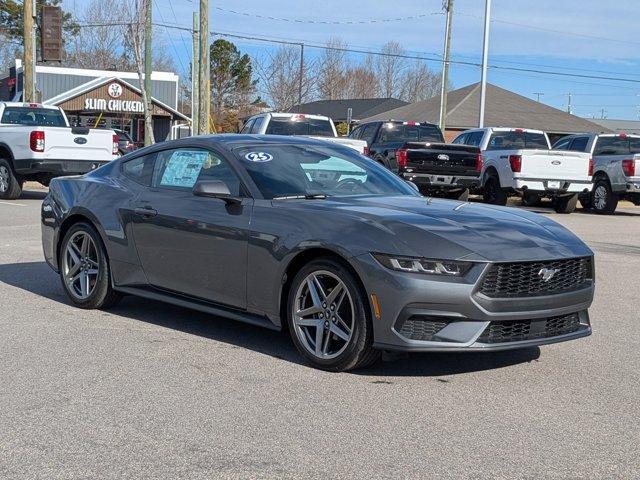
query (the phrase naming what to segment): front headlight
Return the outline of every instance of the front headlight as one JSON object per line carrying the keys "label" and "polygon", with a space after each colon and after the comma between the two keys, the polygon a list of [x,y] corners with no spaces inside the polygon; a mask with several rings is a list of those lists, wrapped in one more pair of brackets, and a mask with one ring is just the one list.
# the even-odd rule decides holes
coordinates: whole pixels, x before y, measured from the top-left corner
{"label": "front headlight", "polygon": [[372,255],[380,264],[392,270],[414,273],[416,273],[451,276],[463,276],[471,267],[473,263],[459,261],[431,259],[416,257],[406,257],[376,253]]}

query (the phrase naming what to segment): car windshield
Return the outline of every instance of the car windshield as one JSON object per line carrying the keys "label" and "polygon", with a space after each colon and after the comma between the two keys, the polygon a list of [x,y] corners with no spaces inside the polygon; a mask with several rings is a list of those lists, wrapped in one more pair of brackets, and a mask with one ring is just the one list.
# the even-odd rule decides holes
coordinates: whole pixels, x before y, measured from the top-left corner
{"label": "car windshield", "polygon": [[334,132],[329,119],[314,119],[306,117],[290,116],[292,117],[271,117],[265,133],[267,134],[286,135],[308,135],[334,137]]}
{"label": "car windshield", "polygon": [[500,131],[492,133],[486,150],[529,149],[542,149],[549,150],[549,145],[546,136],[542,133],[515,130],[510,131]]}
{"label": "car windshield", "polygon": [[235,148],[234,152],[265,198],[269,199],[285,197],[305,197],[372,195],[416,195],[417,193],[405,182],[385,168],[356,153],[330,146],[291,144],[261,144],[256,146]]}
{"label": "car windshield", "polygon": [[6,107],[3,113],[0,123],[7,124],[13,124],[33,126],[42,126],[65,127],[66,123],[63,115],[60,110],[48,108],[30,107]]}
{"label": "car windshield", "polygon": [[428,142],[445,142],[440,130],[437,126],[428,124],[424,125],[410,124],[403,124],[388,122],[383,125],[380,134],[380,142],[409,142],[413,141]]}

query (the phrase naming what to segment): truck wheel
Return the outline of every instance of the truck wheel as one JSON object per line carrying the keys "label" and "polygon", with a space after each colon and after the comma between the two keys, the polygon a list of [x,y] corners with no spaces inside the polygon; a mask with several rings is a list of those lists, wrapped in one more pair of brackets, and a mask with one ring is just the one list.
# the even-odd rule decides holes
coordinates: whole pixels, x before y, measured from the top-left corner
{"label": "truck wheel", "polygon": [[13,200],[20,197],[22,190],[22,182],[14,173],[11,164],[5,159],[0,158],[0,198],[7,200]]}
{"label": "truck wheel", "polygon": [[573,195],[565,196],[556,198],[554,204],[554,209],[557,213],[566,214],[572,213],[575,209],[577,205],[578,199],[578,193]]}
{"label": "truck wheel", "polygon": [[496,176],[490,176],[487,180],[484,187],[483,198],[484,202],[495,205],[500,205],[504,206],[507,202],[507,195],[505,191],[501,188],[499,180]]}
{"label": "truck wheel", "polygon": [[523,192],[522,201],[522,205],[529,207],[539,206],[542,198],[540,194],[536,192],[527,190],[527,191]]}
{"label": "truck wheel", "polygon": [[601,214],[613,214],[617,207],[618,201],[618,197],[612,190],[608,181],[604,179],[598,179],[594,186],[591,198],[591,202],[596,213]]}
{"label": "truck wheel", "polygon": [[583,209],[588,210],[592,209],[593,208],[592,197],[592,193],[590,192],[588,193],[579,195],[579,201]]}

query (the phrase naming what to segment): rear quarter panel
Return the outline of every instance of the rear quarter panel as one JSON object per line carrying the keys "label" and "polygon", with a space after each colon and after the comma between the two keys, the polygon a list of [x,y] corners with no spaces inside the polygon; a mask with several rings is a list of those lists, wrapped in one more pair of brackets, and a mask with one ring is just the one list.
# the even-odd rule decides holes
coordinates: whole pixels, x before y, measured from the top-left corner
{"label": "rear quarter panel", "polygon": [[139,262],[130,231],[130,212],[128,208],[131,201],[136,195],[135,191],[121,183],[120,178],[106,176],[118,164],[111,164],[85,176],[65,177],[53,179],[50,185],[50,191],[43,204],[43,240],[47,261],[57,268],[57,249],[62,239],[61,227],[68,222],[85,219],[92,223],[100,235],[105,246],[112,268],[113,278],[116,284],[137,283],[143,280],[139,266]]}

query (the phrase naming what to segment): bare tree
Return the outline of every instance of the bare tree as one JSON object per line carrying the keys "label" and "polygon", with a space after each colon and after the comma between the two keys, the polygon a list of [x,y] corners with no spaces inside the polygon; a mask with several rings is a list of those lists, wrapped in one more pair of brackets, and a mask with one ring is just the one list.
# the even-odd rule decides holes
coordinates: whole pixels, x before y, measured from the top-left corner
{"label": "bare tree", "polygon": [[439,94],[441,82],[440,75],[432,71],[426,66],[424,62],[417,60],[414,64],[409,66],[403,74],[400,88],[398,98],[411,103],[431,98]]}
{"label": "bare tree", "polygon": [[151,104],[150,99],[151,92],[147,92],[144,83],[144,75],[151,75],[151,72],[145,72],[145,59],[144,55],[145,33],[145,13],[148,3],[153,0],[134,0],[133,5],[127,1],[122,3],[123,7],[127,9],[123,18],[131,19],[131,23],[128,26],[128,31],[135,60],[135,64],[138,75],[139,84],[143,99],[145,124],[145,135],[151,144],[155,143],[153,132],[151,118],[152,113],[150,108]]}
{"label": "bare tree", "polygon": [[401,81],[404,71],[407,66],[407,60],[401,56],[407,53],[400,44],[394,41],[390,41],[383,46],[381,50],[382,55],[377,56],[374,66],[374,70],[378,79],[379,85],[379,92],[382,97],[399,97],[401,88]]}
{"label": "bare tree", "polygon": [[15,65],[15,60],[22,57],[22,49],[18,42],[10,39],[7,35],[0,31],[0,44],[4,46],[0,50],[0,72],[5,72],[11,67]]}
{"label": "bare tree", "polygon": [[368,55],[362,64],[349,69],[346,75],[347,81],[346,94],[346,98],[361,99],[379,97],[378,82],[373,66],[374,64],[372,56]]}
{"label": "bare tree", "polygon": [[[257,73],[261,83],[261,88],[264,92],[271,106],[276,110],[287,110],[299,103],[300,67],[300,50],[292,46],[280,46],[273,55],[269,54],[264,59],[255,59],[254,63],[257,67]],[[302,101],[308,101],[312,84],[308,73],[311,66],[305,61],[302,71]]]}
{"label": "bare tree", "polygon": [[126,30],[122,24],[126,16],[123,16],[123,9],[130,10],[129,0],[92,0],[82,13],[78,15],[77,20],[83,24],[88,25],[80,28],[78,34],[72,37],[69,45],[65,63],[70,66],[82,68],[111,69],[127,70],[135,67],[133,59],[126,55],[129,50],[123,41],[127,39]]}
{"label": "bare tree", "polygon": [[326,44],[319,60],[316,74],[318,94],[321,99],[331,100],[348,98],[348,94],[347,89],[349,82],[347,75],[348,63],[346,52],[347,44],[338,38],[331,38]]}

